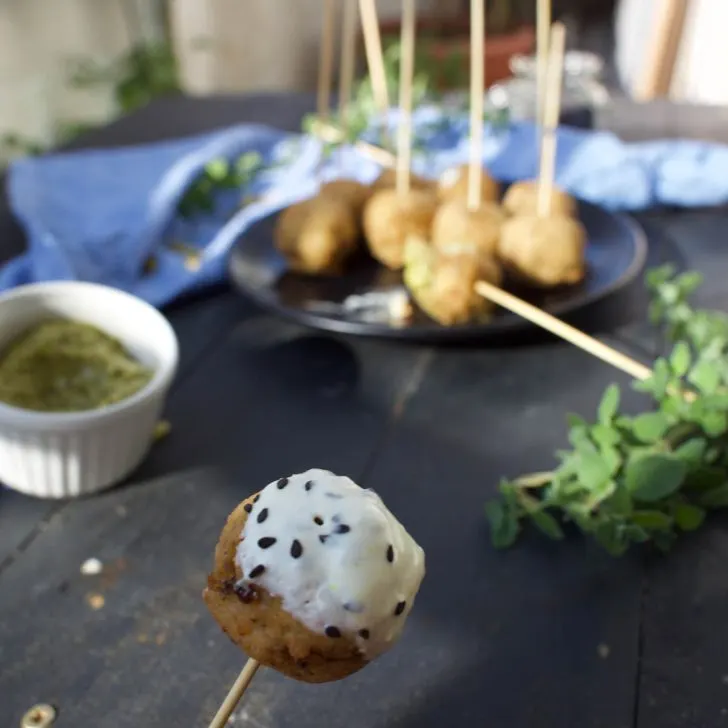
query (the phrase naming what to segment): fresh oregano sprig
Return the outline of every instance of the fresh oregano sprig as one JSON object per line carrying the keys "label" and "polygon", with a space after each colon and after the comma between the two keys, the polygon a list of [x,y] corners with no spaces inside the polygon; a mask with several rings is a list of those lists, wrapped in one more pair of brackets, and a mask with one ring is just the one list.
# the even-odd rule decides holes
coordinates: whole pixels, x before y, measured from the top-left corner
{"label": "fresh oregano sprig", "polygon": [[554,471],[500,482],[500,497],[485,505],[493,544],[501,549],[514,543],[527,522],[552,539],[564,538],[564,523],[571,523],[614,555],[624,554],[632,544],[651,543],[666,551],[681,533],[698,529],[711,509],[728,507],[728,317],[721,313],[694,309],[688,299],[702,281],[697,273],[676,274],[670,267],[651,270],[646,279],[653,298],[651,316],[654,323],[665,328],[674,346],[669,356],[656,360],[650,378],[634,383],[634,388],[652,397],[656,408],[633,417],[620,413],[620,389],[614,383],[607,388],[598,407],[596,422],[590,423],[575,414],[568,417],[570,449],[557,453],[559,465]]}

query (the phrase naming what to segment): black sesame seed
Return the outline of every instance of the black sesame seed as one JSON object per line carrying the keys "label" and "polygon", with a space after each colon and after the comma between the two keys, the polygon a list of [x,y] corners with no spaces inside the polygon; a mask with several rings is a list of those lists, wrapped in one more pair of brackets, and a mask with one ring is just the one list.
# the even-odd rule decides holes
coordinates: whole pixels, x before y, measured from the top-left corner
{"label": "black sesame seed", "polygon": [[310,491],[314,484],[313,481],[307,481],[304,486],[304,487],[306,491]]}
{"label": "black sesame seed", "polygon": [[253,500],[253,503],[257,503],[260,497],[260,494],[256,494]]}
{"label": "black sesame seed", "polygon": [[280,491],[281,490],[287,486],[289,482],[288,478],[285,477],[280,479],[277,482],[277,487]]}
{"label": "black sesame seed", "polygon": [[343,496],[339,494],[331,492],[326,492],[326,497],[333,499],[339,499],[343,498]]}
{"label": "black sesame seed", "polygon": [[320,516],[314,516],[314,518],[313,519],[316,524],[320,526],[323,525],[324,521],[323,520]]}
{"label": "black sesame seed", "polygon": [[348,525],[344,524],[340,524],[342,525],[337,526],[335,530],[335,533],[342,534],[348,533],[351,529]]}
{"label": "black sesame seed", "polygon": [[257,521],[258,523],[262,523],[267,519],[268,515],[268,510],[267,508],[263,508],[257,517]]}
{"label": "black sesame seed", "polygon": [[327,637],[333,638],[337,638],[341,637],[341,632],[336,626],[330,625],[325,628],[325,633]]}
{"label": "black sesame seed", "polygon": [[394,550],[392,545],[389,545],[387,549],[386,556],[387,560],[389,563],[393,563],[394,559]]}
{"label": "black sesame seed", "polygon": [[327,538],[328,540],[328,535],[321,535],[320,534],[319,539],[322,544],[326,543]]}
{"label": "black sesame seed", "polygon": [[406,601],[400,601],[402,602],[398,602],[394,611],[394,616],[400,616],[403,612],[406,606]]}
{"label": "black sesame seed", "polygon": [[252,504],[249,503],[244,505],[244,511],[249,514],[252,510]]}
{"label": "black sesame seed", "polygon": [[359,636],[365,640],[369,639],[370,635],[370,631],[367,629],[363,629],[359,631]]}
{"label": "black sesame seed", "polygon": [[249,578],[256,578],[264,573],[265,569],[265,565],[259,565],[255,567],[254,567],[249,574]]}
{"label": "black sesame seed", "polygon": [[258,540],[258,546],[263,549],[267,549],[276,543],[277,539],[273,537],[264,537]]}
{"label": "black sesame seed", "polygon": [[294,540],[291,545],[290,552],[291,556],[295,559],[297,559],[301,556],[303,552],[303,548],[301,544],[298,540]]}

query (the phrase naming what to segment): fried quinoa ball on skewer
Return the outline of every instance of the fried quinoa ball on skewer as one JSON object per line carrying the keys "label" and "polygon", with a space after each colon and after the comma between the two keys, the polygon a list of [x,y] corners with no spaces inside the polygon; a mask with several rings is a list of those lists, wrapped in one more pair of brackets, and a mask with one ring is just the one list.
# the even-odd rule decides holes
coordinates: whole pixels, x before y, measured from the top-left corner
{"label": "fried quinoa ball on skewer", "polygon": [[409,238],[405,253],[404,283],[417,304],[430,318],[445,326],[486,321],[490,318],[495,307],[492,302],[477,294],[474,287],[477,281],[485,280],[499,286],[502,284],[502,272],[496,260],[489,254],[474,250],[451,253],[439,251],[420,239]]}
{"label": "fried quinoa ball on skewer", "polygon": [[507,220],[501,231],[498,253],[503,264],[519,278],[532,285],[544,288],[575,284],[583,280],[586,270],[585,259],[586,233],[581,223],[572,218],[563,216],[540,217],[534,216],[520,216]]}
{"label": "fried quinoa ball on skewer", "polygon": [[[513,183],[506,192],[503,201],[503,208],[508,216],[530,216],[538,214],[538,196],[539,184],[537,180],[529,180]],[[566,217],[577,217],[577,204],[573,197],[556,187],[552,187],[551,205],[550,214]]]}
{"label": "fried quinoa ball on skewer", "polygon": [[349,205],[357,219],[361,216],[364,207],[372,192],[371,187],[363,184],[355,180],[347,179],[337,179],[325,183],[320,187],[319,197],[330,199],[336,199],[344,201]]}
{"label": "fried quinoa ball on skewer", "polygon": [[335,197],[316,197],[293,205],[282,211],[278,218],[274,232],[275,246],[286,259],[291,269],[297,272],[313,275],[337,274],[342,271],[345,261],[358,249],[359,235],[359,225],[350,204]]}
{"label": "fried quinoa ball on skewer", "polygon": [[496,256],[501,228],[506,218],[500,208],[492,202],[484,202],[477,210],[469,210],[465,198],[455,198],[439,206],[432,223],[432,246],[443,252],[457,252],[472,248],[492,256]]}
{"label": "fried quinoa ball on skewer", "polygon": [[[468,195],[469,165],[460,165],[446,170],[440,177],[438,181],[438,198],[444,203],[453,200],[467,200]],[[482,174],[481,195],[481,202],[498,202],[500,195],[500,186],[487,172],[484,167]]]}
{"label": "fried quinoa ball on skewer", "polygon": [[425,572],[424,552],[374,493],[328,471],[314,469],[275,481],[239,505],[229,517],[216,548],[214,568],[203,596],[209,610],[228,637],[252,658],[294,679],[316,684],[341,679],[357,671],[397,643]]}
{"label": "fried quinoa ball on skewer", "polygon": [[404,249],[407,238],[411,236],[429,238],[433,219],[437,209],[437,198],[432,191],[413,188],[403,194],[399,194],[395,188],[387,188],[374,193],[365,207],[363,221],[364,232],[368,247],[373,257],[389,269],[396,270],[402,268],[404,261]]}

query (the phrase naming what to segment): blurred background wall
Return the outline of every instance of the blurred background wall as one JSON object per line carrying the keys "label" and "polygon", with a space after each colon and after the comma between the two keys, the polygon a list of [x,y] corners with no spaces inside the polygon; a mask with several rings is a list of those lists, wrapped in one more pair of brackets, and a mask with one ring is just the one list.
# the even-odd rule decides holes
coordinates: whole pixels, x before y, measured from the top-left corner
{"label": "blurred background wall", "polygon": [[[102,121],[119,111],[119,99],[114,97],[113,83],[79,84],[70,82],[75,61],[92,59],[98,67],[110,66],[143,38],[150,40],[171,37],[184,90],[199,94],[261,90],[312,89],[315,82],[322,0],[0,0],[0,137],[11,131],[42,142],[50,141],[61,122]],[[728,62],[728,46],[723,37],[728,24],[728,0],[688,0],[690,7],[671,95],[675,99],[712,103],[728,103],[728,77],[723,70]],[[606,53],[615,56],[620,78],[627,93],[639,76],[657,9],[664,0],[553,0],[556,12],[565,7],[582,11],[585,17],[597,6],[608,9],[599,31],[607,40]],[[419,14],[453,14],[467,7],[467,0],[418,0]],[[382,19],[398,16],[402,0],[377,0]],[[612,7],[617,9],[613,33],[611,17]]]}

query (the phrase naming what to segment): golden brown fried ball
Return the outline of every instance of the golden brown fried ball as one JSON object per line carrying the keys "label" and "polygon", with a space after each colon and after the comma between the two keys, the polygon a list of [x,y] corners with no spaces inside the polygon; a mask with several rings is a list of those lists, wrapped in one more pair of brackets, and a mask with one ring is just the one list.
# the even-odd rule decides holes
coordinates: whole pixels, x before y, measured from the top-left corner
{"label": "golden brown fried ball", "polygon": [[[392,188],[396,186],[396,171],[393,169],[385,169],[371,185],[371,189],[375,191]],[[411,189],[431,190],[435,189],[435,183],[431,180],[419,176],[411,173],[410,176],[410,185]]]}
{"label": "golden brown fried ball", "polygon": [[[468,196],[469,165],[461,165],[447,170],[438,179],[438,196],[442,202],[456,199],[467,200]],[[481,202],[498,202],[500,195],[500,185],[483,169],[481,192]]]}
{"label": "golden brown fried ball", "polygon": [[502,271],[497,261],[486,253],[473,251],[449,254],[437,250],[420,238],[410,238],[407,243],[405,257],[404,282],[416,303],[426,314],[439,323],[446,326],[488,320],[494,308],[494,304],[476,293],[474,288],[477,281],[484,280],[499,286],[502,282]]}
{"label": "golden brown fried ball", "polygon": [[[530,216],[538,214],[538,182],[534,180],[513,183],[508,189],[503,200],[503,207],[506,213],[511,216]],[[553,187],[552,192],[550,215],[556,216],[577,217],[577,204],[573,198],[560,189]]]}
{"label": "golden brown fried ball", "polygon": [[236,552],[248,515],[246,511],[253,503],[255,496],[251,496],[240,504],[230,515],[220,537],[215,553],[214,567],[202,596],[211,614],[231,640],[251,657],[291,678],[311,683],[320,683],[341,679],[363,668],[367,663],[354,642],[344,635],[337,641],[313,632],[283,609],[280,598],[271,595],[261,587],[253,587],[241,592],[236,586],[243,576],[236,562]]}
{"label": "golden brown fried ball", "polygon": [[455,198],[441,205],[438,209],[433,221],[432,230],[432,245],[442,252],[457,252],[473,248],[492,256],[497,254],[500,232],[505,216],[500,208],[494,203],[484,203],[476,210],[469,210],[465,199]]}
{"label": "golden brown fried ball", "polygon": [[395,189],[382,189],[372,195],[364,210],[363,225],[368,246],[372,256],[385,266],[393,270],[400,269],[404,263],[404,248],[408,237],[412,236],[429,238],[433,219],[437,209],[437,198],[433,192],[413,188],[405,194],[398,194]]}
{"label": "golden brown fried ball", "polygon": [[534,216],[512,217],[503,225],[499,247],[499,256],[502,262],[519,277],[533,285],[541,287],[551,287],[579,283],[585,276],[585,260],[586,232],[579,222],[570,217],[560,216],[541,218]]}
{"label": "golden brown fried ball", "polygon": [[339,199],[350,205],[354,214],[358,217],[362,214],[363,208],[371,194],[371,188],[355,180],[345,179],[339,179],[322,184],[318,197],[327,198]]}
{"label": "golden brown fried ball", "polygon": [[334,274],[340,272],[346,259],[357,249],[359,237],[359,227],[355,216],[349,204],[339,199],[333,198],[317,197],[292,205],[279,214],[274,233],[275,247],[283,254],[292,270],[307,274]]}

